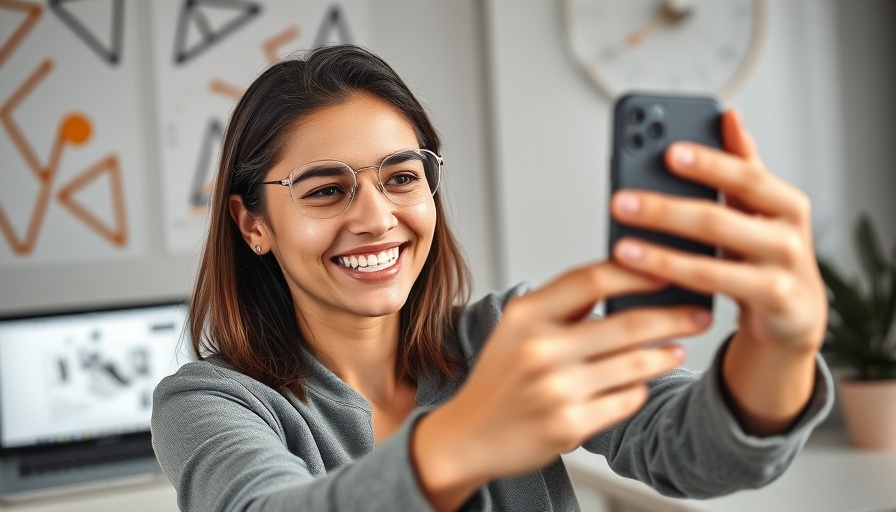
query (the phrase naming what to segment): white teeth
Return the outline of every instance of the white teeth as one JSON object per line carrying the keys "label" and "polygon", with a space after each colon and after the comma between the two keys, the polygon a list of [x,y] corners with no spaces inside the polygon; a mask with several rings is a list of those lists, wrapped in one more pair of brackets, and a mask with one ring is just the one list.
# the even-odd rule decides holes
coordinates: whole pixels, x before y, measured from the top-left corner
{"label": "white teeth", "polygon": [[338,262],[345,267],[354,269],[363,272],[376,272],[392,266],[397,261],[400,252],[398,246],[376,254],[356,256],[346,256],[338,258]]}

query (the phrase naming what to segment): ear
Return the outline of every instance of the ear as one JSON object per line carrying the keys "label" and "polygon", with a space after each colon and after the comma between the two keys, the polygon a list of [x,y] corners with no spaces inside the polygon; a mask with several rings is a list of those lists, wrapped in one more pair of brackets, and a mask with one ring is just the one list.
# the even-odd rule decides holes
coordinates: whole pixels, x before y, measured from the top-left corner
{"label": "ear", "polygon": [[263,218],[255,216],[248,211],[245,206],[242,197],[238,194],[231,194],[229,198],[229,211],[231,216],[238,227],[244,239],[252,251],[258,254],[265,254],[270,248],[270,242],[265,224]]}

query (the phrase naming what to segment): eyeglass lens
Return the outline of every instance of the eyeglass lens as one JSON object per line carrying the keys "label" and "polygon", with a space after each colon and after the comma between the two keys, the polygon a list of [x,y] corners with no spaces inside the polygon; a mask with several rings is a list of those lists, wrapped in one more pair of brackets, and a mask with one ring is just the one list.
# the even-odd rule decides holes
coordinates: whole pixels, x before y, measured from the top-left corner
{"label": "eyeglass lens", "polygon": [[[314,218],[329,218],[337,215],[346,209],[352,200],[357,182],[356,174],[347,164],[337,161],[319,161],[303,165],[295,169],[290,176],[291,194],[296,205],[307,215]],[[409,206],[422,203],[434,194],[439,184],[440,165],[436,155],[426,150],[404,150],[389,156],[383,161],[378,169],[378,175],[381,189],[389,200],[398,205]]]}

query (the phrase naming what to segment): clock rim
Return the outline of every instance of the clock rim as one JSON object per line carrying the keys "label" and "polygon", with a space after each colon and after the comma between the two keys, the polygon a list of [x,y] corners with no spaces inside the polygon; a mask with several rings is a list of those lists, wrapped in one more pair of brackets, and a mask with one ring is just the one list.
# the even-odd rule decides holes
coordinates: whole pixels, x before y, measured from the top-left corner
{"label": "clock rim", "polygon": [[[567,46],[579,68],[584,72],[591,83],[602,93],[611,99],[615,99],[625,92],[618,90],[607,81],[601,74],[593,60],[588,57],[589,51],[576,21],[576,11],[574,7],[574,3],[582,0],[561,0]],[[722,99],[729,98],[735,91],[741,87],[755,66],[764,43],[767,29],[768,7],[767,0],[750,0],[754,7],[755,21],[751,34],[747,54],[727,81],[712,93]],[[680,91],[686,93],[689,91]]]}

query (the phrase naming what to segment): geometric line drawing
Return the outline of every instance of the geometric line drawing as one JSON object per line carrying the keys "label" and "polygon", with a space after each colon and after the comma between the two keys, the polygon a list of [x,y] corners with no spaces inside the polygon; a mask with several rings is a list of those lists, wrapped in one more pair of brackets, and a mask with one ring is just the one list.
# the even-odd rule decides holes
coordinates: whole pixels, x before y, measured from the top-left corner
{"label": "geometric line drawing", "polygon": [[195,212],[204,211],[209,206],[211,198],[211,159],[214,146],[219,143],[223,135],[222,124],[219,120],[212,118],[207,126],[203,140],[199,158],[194,174],[190,197],[190,204]]}
{"label": "geometric line drawing", "polygon": [[112,11],[110,43],[108,47],[102,43],[98,37],[89,30],[85,24],[71,13],[63,4],[72,2],[76,0],[49,0],[49,7],[80,39],[104,61],[113,66],[117,65],[121,59],[124,18],[124,9],[123,0],[110,0],[113,2]]}
{"label": "geometric line drawing", "polygon": [[60,160],[63,148],[66,144],[83,145],[89,140],[91,133],[91,123],[83,114],[71,114],[60,124],[52,147],[49,162],[45,168],[41,167],[33,151],[19,130],[12,117],[12,111],[52,68],[54,62],[47,58],[37,69],[0,109],[0,120],[7,131],[11,140],[25,159],[32,171],[38,178],[40,188],[38,196],[30,213],[25,235],[22,239],[17,235],[1,204],[0,207],[0,229],[14,254],[24,255],[32,252],[39,236],[40,229],[49,204],[51,189]]}
{"label": "geometric line drawing", "polygon": [[300,33],[299,27],[296,25],[292,25],[281,32],[270,38],[263,43],[263,51],[268,62],[273,63],[280,60],[278,49],[282,46],[299,37]]}
{"label": "geometric line drawing", "polygon": [[[261,12],[261,5],[243,0],[184,0],[182,6],[177,23],[175,38],[175,45],[174,62],[179,65],[185,63],[235,31],[255,17]],[[235,17],[216,30],[212,29],[201,8],[202,4],[207,8],[229,9],[237,11]],[[201,40],[190,48],[186,48],[187,40],[187,34],[190,29],[190,21],[200,33]]]}
{"label": "geometric line drawing", "polygon": [[46,59],[38,67],[0,107],[0,121],[12,141],[39,182],[38,196],[30,213],[24,237],[19,237],[0,203],[0,230],[15,254],[28,254],[34,249],[49,202],[52,180],[59,162],[63,145],[67,142],[80,144],[87,140],[80,137],[84,134],[74,132],[72,128],[77,122],[69,119],[61,125],[51,149],[50,161],[46,167],[42,167],[33,150],[18,128],[12,116],[13,111],[52,69],[54,62],[50,59]]}
{"label": "geometric line drawing", "polygon": [[[45,166],[41,164],[35,152],[21,131],[13,116],[14,111],[53,69],[55,62],[47,57],[0,107],[0,121],[9,138],[39,182],[38,194],[29,214],[24,236],[18,235],[2,204],[0,204],[0,231],[14,254],[27,255],[34,250],[51,198],[51,191],[65,146],[69,144],[77,146],[85,144],[91,138],[92,126],[88,117],[79,113],[71,113],[59,123],[54,141],[51,146],[49,159]],[[115,245],[124,246],[127,240],[126,223],[120,171],[117,158],[113,155],[91,168],[59,192],[58,199],[68,210]],[[97,177],[106,171],[110,178],[113,208],[116,227],[110,228],[80,204],[74,201],[72,194]],[[15,35],[24,33],[20,26]],[[5,48],[11,46],[8,42]]]}
{"label": "geometric line drawing", "polygon": [[[265,40],[262,44],[262,49],[265,56],[269,63],[273,63],[280,60],[278,49],[300,36],[300,29],[296,24],[288,27],[279,33]],[[209,83],[209,90],[214,93],[220,94],[236,100],[242,96],[244,89],[217,78],[212,78]]]}
{"label": "geometric line drawing", "polygon": [[26,17],[21,24],[13,33],[0,49],[0,68],[16,47],[24,40],[28,33],[38,21],[42,13],[42,7],[37,4],[33,4],[22,2],[15,0],[0,0],[0,9],[5,9],[22,11],[26,13]]}
{"label": "geometric line drawing", "polygon": [[219,79],[212,79],[209,84],[210,91],[219,94],[229,97],[235,100],[239,99],[243,93],[243,89]]}
{"label": "geometric line drawing", "polygon": [[49,203],[50,195],[51,182],[41,182],[37,199],[29,216],[29,220],[24,237],[20,238],[16,232],[1,203],[0,206],[0,229],[10,248],[13,253],[19,255],[25,255],[32,252],[38,238],[41,225]]}
{"label": "geometric line drawing", "polygon": [[61,138],[62,132],[58,132],[56,140],[51,147],[51,153],[49,161],[44,167],[14,121],[12,115],[15,108],[22,102],[53,68],[54,64],[52,60],[47,57],[34,71],[0,107],[0,122],[32,171],[42,183],[49,183],[52,179],[52,173],[58,165],[61,154],[63,142]]}
{"label": "geometric line drawing", "polygon": [[341,10],[337,5],[333,5],[330,9],[318,30],[313,47],[318,47],[332,41],[330,35],[334,28],[338,30],[339,34],[338,42],[343,43],[352,43],[352,37],[345,18]]}
{"label": "geometric line drawing", "polygon": [[[59,202],[76,217],[113,244],[122,247],[127,244],[127,228],[122,181],[117,155],[113,153],[86,170],[60,189],[57,196]],[[109,176],[110,196],[112,203],[115,226],[110,227],[74,198],[75,193],[96,179],[100,178],[104,173]]]}

